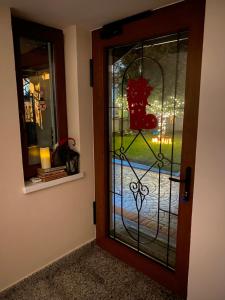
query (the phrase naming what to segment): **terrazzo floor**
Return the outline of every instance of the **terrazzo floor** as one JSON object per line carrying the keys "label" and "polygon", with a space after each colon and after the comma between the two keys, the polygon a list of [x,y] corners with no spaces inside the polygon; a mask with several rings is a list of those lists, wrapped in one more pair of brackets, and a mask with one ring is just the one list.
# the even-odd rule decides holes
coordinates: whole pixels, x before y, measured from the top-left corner
{"label": "terrazzo floor", "polygon": [[55,263],[49,267],[37,273],[8,290],[0,294],[0,300],[73,300],[77,299],[84,300],[112,299],[141,300],[183,300],[149,278],[135,270],[103,250],[93,243],[85,246]]}

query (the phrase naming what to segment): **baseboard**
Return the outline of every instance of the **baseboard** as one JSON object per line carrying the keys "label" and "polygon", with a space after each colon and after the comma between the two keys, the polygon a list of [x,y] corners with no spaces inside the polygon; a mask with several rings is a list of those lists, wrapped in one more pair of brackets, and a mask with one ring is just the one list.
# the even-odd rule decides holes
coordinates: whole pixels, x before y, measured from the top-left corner
{"label": "baseboard", "polygon": [[76,251],[85,246],[93,242],[97,238],[93,238],[82,244],[68,251],[62,255],[58,257],[39,268],[30,273],[16,281],[0,290],[0,293],[2,293],[18,284],[33,275],[56,263],[62,259]]}

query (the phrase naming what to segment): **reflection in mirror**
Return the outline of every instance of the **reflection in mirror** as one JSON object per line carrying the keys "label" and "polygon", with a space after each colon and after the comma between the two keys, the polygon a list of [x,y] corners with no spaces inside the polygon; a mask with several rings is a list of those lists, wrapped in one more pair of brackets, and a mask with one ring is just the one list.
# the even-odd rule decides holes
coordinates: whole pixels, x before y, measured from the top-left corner
{"label": "reflection in mirror", "polygon": [[48,147],[52,148],[57,141],[57,137],[55,109],[56,107],[55,103],[53,69],[51,43],[21,37],[20,40],[21,66],[21,71],[23,86],[24,112],[25,112],[24,121],[24,126],[26,131],[28,152],[28,165],[34,165],[40,163],[40,147]]}

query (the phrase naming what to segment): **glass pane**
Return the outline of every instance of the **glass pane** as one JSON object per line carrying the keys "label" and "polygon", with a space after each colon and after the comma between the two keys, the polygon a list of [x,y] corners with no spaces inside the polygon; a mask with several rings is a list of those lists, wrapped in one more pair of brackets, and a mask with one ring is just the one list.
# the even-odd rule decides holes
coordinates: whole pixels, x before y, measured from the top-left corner
{"label": "glass pane", "polygon": [[25,112],[24,125],[26,132],[28,151],[28,165],[34,165],[40,163],[40,158],[39,151],[40,147],[53,147],[57,140],[56,120],[55,113],[55,106],[53,69],[51,43],[39,41],[21,37],[20,40],[21,66],[23,85],[24,107]]}
{"label": "glass pane", "polygon": [[124,243],[145,255],[149,256],[170,268],[175,269],[176,263],[176,241],[179,199],[179,183],[170,181],[169,177],[180,178],[183,120],[185,96],[185,87],[187,52],[187,46],[188,40],[187,33],[180,33],[126,46],[109,49],[108,55],[109,73],[109,156],[110,164],[109,168],[110,180],[110,237]]}

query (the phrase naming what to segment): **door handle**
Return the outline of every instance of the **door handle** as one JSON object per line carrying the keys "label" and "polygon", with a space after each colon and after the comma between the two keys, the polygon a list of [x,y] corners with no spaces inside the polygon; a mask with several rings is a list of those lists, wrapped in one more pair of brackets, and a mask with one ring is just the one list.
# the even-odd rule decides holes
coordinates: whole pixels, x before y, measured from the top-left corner
{"label": "door handle", "polygon": [[187,167],[186,170],[185,175],[185,179],[178,179],[171,177],[169,177],[169,180],[175,182],[183,183],[185,184],[184,189],[184,194],[182,198],[183,201],[189,201],[190,192],[191,182],[191,167]]}

